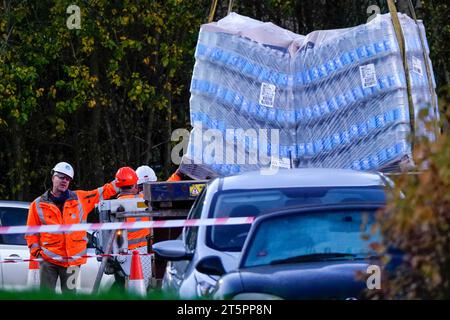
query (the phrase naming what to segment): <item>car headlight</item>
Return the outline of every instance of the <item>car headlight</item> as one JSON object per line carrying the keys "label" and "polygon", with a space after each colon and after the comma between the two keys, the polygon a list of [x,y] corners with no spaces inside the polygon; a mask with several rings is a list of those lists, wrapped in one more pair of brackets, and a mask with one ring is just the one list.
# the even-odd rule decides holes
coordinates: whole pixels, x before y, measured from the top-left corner
{"label": "car headlight", "polygon": [[241,293],[236,295],[231,299],[234,300],[283,300],[283,299],[277,296],[269,294],[261,293],[254,293],[250,292],[248,293]]}
{"label": "car headlight", "polygon": [[215,286],[207,282],[203,281],[197,283],[197,295],[200,297],[209,297],[212,293],[215,288]]}
{"label": "car headlight", "polygon": [[167,286],[167,285],[172,286],[175,284],[176,286],[180,286],[182,280],[177,277],[176,269],[173,267],[172,263],[169,262],[166,267],[166,269],[163,280],[163,284]]}

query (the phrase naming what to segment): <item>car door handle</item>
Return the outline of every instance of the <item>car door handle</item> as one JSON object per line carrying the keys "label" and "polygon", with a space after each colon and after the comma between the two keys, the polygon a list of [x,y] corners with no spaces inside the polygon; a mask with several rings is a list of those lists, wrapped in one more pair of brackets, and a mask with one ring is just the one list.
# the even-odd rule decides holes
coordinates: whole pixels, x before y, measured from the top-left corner
{"label": "car door handle", "polygon": [[9,261],[14,260],[22,260],[22,259],[19,255],[15,254],[11,254],[11,255],[5,258],[5,260]]}

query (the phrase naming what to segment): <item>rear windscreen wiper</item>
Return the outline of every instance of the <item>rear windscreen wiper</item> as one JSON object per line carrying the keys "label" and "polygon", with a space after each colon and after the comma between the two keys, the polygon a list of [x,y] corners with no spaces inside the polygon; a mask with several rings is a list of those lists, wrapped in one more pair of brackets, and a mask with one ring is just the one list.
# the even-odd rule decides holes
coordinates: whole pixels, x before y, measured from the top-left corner
{"label": "rear windscreen wiper", "polygon": [[347,253],[317,253],[315,254],[310,254],[291,257],[284,259],[274,260],[270,262],[271,265],[276,264],[292,263],[297,262],[321,261],[345,258],[353,258],[357,256],[355,254]]}

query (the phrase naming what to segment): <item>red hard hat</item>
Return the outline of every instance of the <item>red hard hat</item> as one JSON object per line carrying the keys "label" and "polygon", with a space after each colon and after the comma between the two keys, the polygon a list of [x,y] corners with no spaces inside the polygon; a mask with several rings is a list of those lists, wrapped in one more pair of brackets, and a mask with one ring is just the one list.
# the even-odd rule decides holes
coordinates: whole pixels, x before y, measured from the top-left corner
{"label": "red hard hat", "polygon": [[121,167],[117,172],[115,177],[116,179],[116,186],[118,187],[131,186],[136,184],[138,180],[138,177],[136,173],[132,168],[128,167]]}

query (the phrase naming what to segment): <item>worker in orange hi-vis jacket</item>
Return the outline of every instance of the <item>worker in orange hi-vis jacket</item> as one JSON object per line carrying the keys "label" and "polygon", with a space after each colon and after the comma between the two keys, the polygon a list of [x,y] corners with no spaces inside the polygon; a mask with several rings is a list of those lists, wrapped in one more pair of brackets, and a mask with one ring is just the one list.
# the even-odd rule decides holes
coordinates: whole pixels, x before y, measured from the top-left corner
{"label": "worker in orange hi-vis jacket", "polygon": [[[139,193],[138,182],[139,179],[134,169],[127,167],[121,167],[116,174],[116,182],[120,190],[117,199],[142,198],[143,200],[143,194]],[[148,244],[152,235],[152,229],[148,228],[134,230],[128,230],[128,247],[129,253],[135,250],[142,254],[148,254]],[[141,258],[142,269],[146,288],[148,288],[151,280],[152,272],[152,265],[151,256],[147,255],[142,255]],[[143,221],[150,221],[150,217],[130,217],[125,219],[128,222]],[[125,273],[129,276],[129,270],[131,262],[131,256],[128,256],[123,265]]]}
{"label": "worker in orange hi-vis jacket", "polygon": [[[36,199],[31,203],[28,214],[27,225],[30,226],[86,223],[88,213],[92,211],[97,203],[102,200],[114,197],[119,190],[114,181],[106,184],[102,187],[89,191],[78,190],[74,191],[69,190],[69,186],[74,177],[74,171],[71,165],[65,162],[59,162],[52,170],[52,188]],[[60,279],[62,292],[76,292],[76,284],[80,266],[86,263],[87,238],[86,231],[77,231],[73,232],[66,232],[52,233],[44,232],[25,235],[30,252],[31,257],[44,259],[40,264],[41,287],[55,291],[58,278]]]}
{"label": "worker in orange hi-vis jacket", "polygon": [[181,175],[177,169],[167,180],[168,181],[181,181],[182,179]]}
{"label": "worker in orange hi-vis jacket", "polygon": [[[193,180],[192,178],[185,174],[180,171],[180,169],[178,169],[166,180],[169,181],[178,181]],[[205,178],[208,179],[210,179],[210,177]]]}
{"label": "worker in orange hi-vis jacket", "polygon": [[[136,169],[136,173],[138,177],[138,188],[139,192],[143,195],[144,183],[151,182],[156,182],[158,179],[156,175],[154,170],[150,167],[146,165],[142,165]],[[156,270],[156,266],[155,262],[154,255],[152,255],[150,263],[151,263],[152,275],[152,280],[151,285],[156,287],[156,276],[155,274]],[[152,246],[154,242],[154,238],[155,236],[152,229],[148,243],[148,249],[149,253],[153,253]],[[143,264],[145,264],[143,269],[148,268],[147,264],[149,263],[148,259],[144,260],[141,260]]]}

